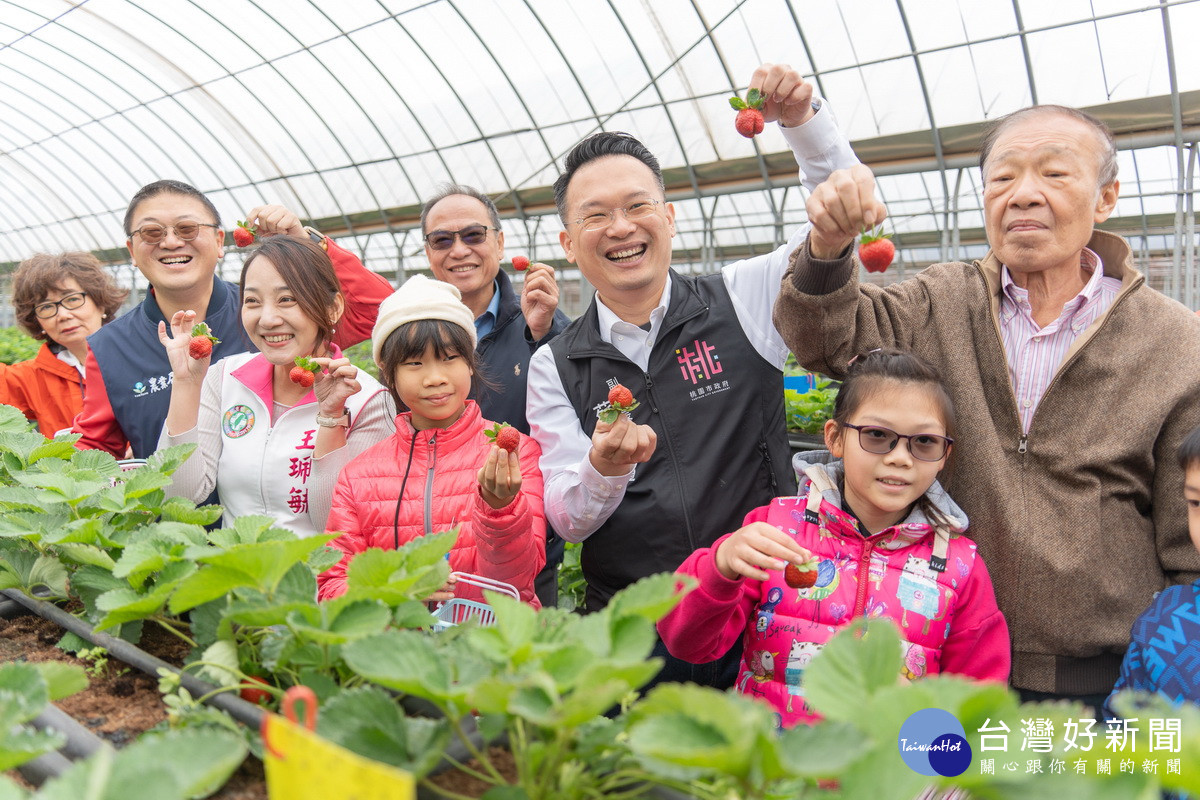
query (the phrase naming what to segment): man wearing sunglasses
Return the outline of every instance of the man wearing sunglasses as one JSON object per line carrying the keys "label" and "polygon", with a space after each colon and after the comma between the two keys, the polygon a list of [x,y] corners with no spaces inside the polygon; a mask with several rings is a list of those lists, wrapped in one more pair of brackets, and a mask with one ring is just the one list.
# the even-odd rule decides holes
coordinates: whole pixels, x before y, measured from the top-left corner
{"label": "man wearing sunglasses", "polygon": [[[519,295],[500,263],[504,256],[504,236],[495,204],[487,195],[469,186],[445,185],[426,201],[420,213],[426,253],[435,278],[456,286],[474,316],[478,342],[477,355],[491,386],[480,384],[476,395],[484,418],[509,424],[526,434],[530,433],[525,409],[528,366],[533,351],[559,334],[570,321],[558,307],[559,292],[552,266],[535,262],[526,269]],[[557,566],[562,557],[562,541],[548,528],[547,561],[534,586],[544,607],[557,605]]]}
{"label": "man wearing sunglasses", "polygon": [[[155,451],[170,401],[171,368],[158,336],[158,322],[169,321],[176,311],[196,310],[198,321],[205,321],[220,342],[214,346],[212,361],[253,349],[241,323],[238,285],[216,276],[217,265],[224,255],[224,233],[215,206],[203,193],[188,184],[164,179],[141,188],[130,201],[125,218],[128,249],[133,263],[151,285],[143,302],[89,337],[83,409],[72,429],[82,435],[77,447],[106,450],[119,458],[129,455],[143,459]],[[370,337],[379,303],[393,291],[387,280],[368,270],[356,256],[300,222],[296,215],[280,205],[265,205],[248,212],[247,220],[256,225],[259,236],[286,235],[317,240],[329,252],[347,302],[333,341],[343,348]]]}
{"label": "man wearing sunglasses", "polygon": [[954,470],[946,486],[971,520],[970,531],[988,565],[1013,641],[1011,682],[1025,700],[1074,699],[1098,708],[1117,679],[1132,625],[1157,590],[1200,577],[1200,560],[1190,542],[1176,447],[1200,419],[1200,323],[1188,310],[1148,286],[1124,238],[1096,229],[1115,209],[1119,191],[1117,151],[1105,123],[1070,107],[1036,106],[1001,117],[985,133],[980,155],[985,227],[990,250],[981,261],[934,264],[913,278],[883,287],[860,282],[852,245],[858,230],[881,223],[886,213],[875,197],[875,179],[865,166],[834,174],[807,202],[813,232],[795,253],[775,310],[775,323],[803,366],[839,377],[853,356],[875,347],[906,346],[938,367],[954,402],[958,420]]}
{"label": "man wearing sunglasses", "polygon": [[[659,162],[643,144],[627,134],[607,132],[590,136],[573,149],[555,186],[564,252],[597,291],[588,310],[547,346],[539,349],[530,364],[528,418],[541,448],[547,519],[566,540],[581,542],[589,611],[604,607],[615,592],[650,574],[675,570],[694,550],[739,527],[746,512],[795,489],[784,423],[782,368],[788,352],[768,319],[790,251],[802,241],[802,229],[776,251],[730,264],[718,273],[696,277],[671,270],[676,208],[666,200]],[[766,64],[756,69],[748,85],[765,95],[764,119],[778,122],[801,167],[801,179],[810,189],[836,169],[858,163],[846,139],[800,75],[788,66]],[[712,664],[694,666],[669,657],[661,642],[655,654],[667,660],[659,679],[731,686],[740,652],[733,652]],[[611,423],[596,417],[615,382],[630,388],[641,406]]]}

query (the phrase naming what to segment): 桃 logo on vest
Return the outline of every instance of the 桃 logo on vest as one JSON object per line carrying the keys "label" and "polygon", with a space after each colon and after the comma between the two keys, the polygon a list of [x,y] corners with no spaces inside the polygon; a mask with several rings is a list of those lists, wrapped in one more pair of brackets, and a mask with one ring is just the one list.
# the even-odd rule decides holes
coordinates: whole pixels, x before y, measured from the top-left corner
{"label": "\u6843 logo on vest", "polygon": [[717,377],[724,371],[715,347],[704,340],[697,339],[689,346],[683,346],[675,351],[683,379],[690,384],[689,397],[694,401],[730,389],[729,381]]}
{"label": "\u6843 logo on vest", "polygon": [[254,410],[244,404],[239,404],[230,407],[224,414],[222,422],[222,430],[224,435],[229,438],[239,438],[249,433],[254,425],[255,419]]}

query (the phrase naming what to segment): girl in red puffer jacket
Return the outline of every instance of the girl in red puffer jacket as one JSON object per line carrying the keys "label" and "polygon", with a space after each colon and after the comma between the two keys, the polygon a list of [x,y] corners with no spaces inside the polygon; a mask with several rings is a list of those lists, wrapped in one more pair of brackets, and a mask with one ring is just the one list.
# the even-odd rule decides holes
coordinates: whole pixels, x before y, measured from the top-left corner
{"label": "girl in red puffer jacket", "polygon": [[[356,554],[370,547],[393,549],[417,537],[459,526],[458,538],[449,556],[451,569],[513,584],[525,602],[538,606],[532,582],[544,563],[545,523],[542,498],[543,482],[538,466],[540,449],[535,441],[522,433],[517,450],[511,453],[490,442],[484,431],[490,426],[469,394],[476,369],[474,319],[455,286],[416,275],[382,303],[372,337],[375,362],[380,366],[380,378],[400,407],[410,409],[397,417],[395,435],[362,453],[343,469],[335,489],[326,531],[342,533],[333,543],[345,556],[318,579],[318,595],[323,600],[345,592],[347,568]],[[462,589],[457,595],[481,600],[477,590]]]}

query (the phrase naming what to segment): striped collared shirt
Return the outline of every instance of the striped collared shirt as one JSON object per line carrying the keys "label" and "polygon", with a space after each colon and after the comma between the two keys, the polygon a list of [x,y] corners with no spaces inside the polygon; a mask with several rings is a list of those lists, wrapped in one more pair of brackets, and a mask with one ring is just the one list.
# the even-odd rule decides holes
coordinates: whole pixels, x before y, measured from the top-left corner
{"label": "striped collared shirt", "polygon": [[1012,384],[1024,433],[1028,432],[1035,411],[1074,340],[1107,310],[1120,290],[1120,279],[1104,275],[1102,263],[1098,255],[1086,247],[1082,252],[1081,267],[1092,274],[1080,293],[1065,304],[1058,318],[1044,327],[1039,327],[1033,319],[1027,291],[1014,283],[1006,266],[1001,270],[1002,290],[1000,300],[1000,327]]}

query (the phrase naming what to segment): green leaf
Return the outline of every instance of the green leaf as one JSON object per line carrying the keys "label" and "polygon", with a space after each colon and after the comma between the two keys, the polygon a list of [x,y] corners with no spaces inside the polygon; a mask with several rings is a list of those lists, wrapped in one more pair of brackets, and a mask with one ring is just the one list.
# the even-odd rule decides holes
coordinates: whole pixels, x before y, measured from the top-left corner
{"label": "green leaf", "polygon": [[270,595],[285,573],[298,563],[304,562],[310,553],[335,537],[331,533],[307,538],[234,545],[224,552],[196,558],[207,565],[180,584],[170,603],[171,612],[178,614],[242,587],[249,587]]}
{"label": "green leaf", "polygon": [[57,701],[75,694],[88,688],[89,682],[86,672],[82,666],[63,662],[50,661],[40,662],[33,665],[41,675],[46,685],[50,702]]}
{"label": "green leaf", "polygon": [[93,545],[74,543],[61,543],[56,546],[58,552],[69,562],[80,565],[91,565],[108,570],[112,569],[115,563],[110,555],[105,551]]}
{"label": "green leaf", "polygon": [[824,717],[832,721],[858,722],[862,728],[874,694],[882,688],[897,685],[902,663],[902,654],[899,635],[894,623],[885,619],[869,621],[861,618],[835,635],[813,659],[805,672],[804,683],[806,698]]}
{"label": "green leaf", "polygon": [[760,91],[756,88],[752,88],[747,92],[746,105],[752,108],[761,108],[764,99]]}
{"label": "green leaf", "polygon": [[318,734],[360,755],[410,771],[419,777],[428,774],[439,761],[451,737],[451,729],[446,721],[407,717],[388,694],[376,688],[345,690],[324,703],[318,721]]}
{"label": "green leaf", "polygon": [[190,443],[158,449],[147,460],[147,464],[138,471],[157,471],[169,476],[173,474],[192,453],[196,448],[195,443]]}
{"label": "green leaf", "polygon": [[[613,620],[628,616],[640,617],[654,624],[675,607],[686,592],[699,583],[693,578],[670,573],[661,573],[646,577],[618,592],[613,596],[605,610]],[[680,585],[687,588],[683,591],[676,591]]]}
{"label": "green leaf", "polygon": [[52,458],[71,461],[78,451],[72,442],[65,440],[56,439],[47,440],[42,444],[34,448],[27,459],[27,463],[31,465],[43,459]]}
{"label": "green leaf", "polygon": [[446,702],[451,696],[451,666],[435,650],[428,635],[411,631],[393,631],[353,641],[344,646],[342,653],[347,664],[360,675],[387,688],[420,696],[438,702]]}
{"label": "green leaf", "polygon": [[50,500],[60,499],[74,504],[107,487],[108,483],[98,480],[79,480],[63,474],[26,471],[13,475],[14,480],[21,485],[29,488],[42,490],[51,494]]}
{"label": "green leaf", "polygon": [[741,110],[747,107],[746,104],[740,97],[735,96],[728,99],[732,108],[736,110]]}
{"label": "green leaf", "polygon": [[863,733],[853,725],[842,723],[821,722],[814,726],[800,725],[780,734],[777,745],[782,764],[790,776],[812,778],[836,778],[870,749],[870,740],[864,738]]}
{"label": "green leaf", "polygon": [[170,497],[163,503],[160,512],[163,520],[202,526],[206,526],[215,523],[223,515],[223,509],[217,505],[209,505],[197,507],[192,501],[182,497]]}
{"label": "green leaf", "polygon": [[219,686],[236,686],[241,680],[237,647],[232,640],[222,639],[215,642],[205,649],[200,659],[207,663],[199,668],[201,676]]}
{"label": "green leaf", "polygon": [[69,458],[73,468],[83,471],[90,471],[105,477],[114,478],[121,474],[121,469],[115,458],[106,451],[91,449],[77,449],[72,444],[70,449],[74,451],[62,457]]}

